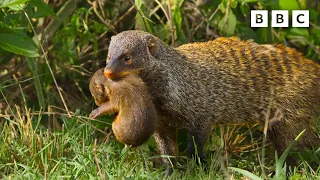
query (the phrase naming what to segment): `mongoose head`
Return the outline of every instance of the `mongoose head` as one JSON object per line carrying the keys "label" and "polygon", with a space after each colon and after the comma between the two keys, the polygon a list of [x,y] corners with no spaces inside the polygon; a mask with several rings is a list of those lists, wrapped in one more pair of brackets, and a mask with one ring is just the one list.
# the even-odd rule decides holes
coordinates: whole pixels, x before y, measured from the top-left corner
{"label": "mongoose head", "polygon": [[126,76],[130,74],[137,74],[148,64],[147,61],[149,61],[150,57],[154,57],[157,55],[158,41],[156,37],[148,33],[141,31],[133,30],[135,31],[125,31],[117,35],[112,37],[109,47],[109,53],[106,61],[107,63],[106,68],[105,66],[104,72],[105,76],[110,79],[115,79],[120,78]]}
{"label": "mongoose head", "polygon": [[108,91],[110,91],[106,85],[106,83],[109,83],[107,78],[104,76],[103,72],[103,68],[95,72],[95,73],[92,77],[89,84],[89,88],[90,92],[94,99],[97,106],[100,106],[101,104],[106,102],[109,101],[109,96],[108,96],[110,92]]}

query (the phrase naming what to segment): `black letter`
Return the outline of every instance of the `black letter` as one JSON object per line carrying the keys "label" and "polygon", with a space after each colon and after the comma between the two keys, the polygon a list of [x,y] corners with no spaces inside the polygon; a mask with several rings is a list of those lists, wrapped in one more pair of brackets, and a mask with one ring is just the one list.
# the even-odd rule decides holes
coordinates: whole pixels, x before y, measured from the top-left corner
{"label": "black letter", "polygon": [[[262,14],[256,14],[256,23],[262,23],[263,22],[263,18],[262,20],[263,17]],[[261,21],[258,21],[259,20]]]}
{"label": "black letter", "polygon": [[299,17],[301,16],[305,16],[303,14],[299,14],[297,17],[297,22],[301,23],[301,24],[305,22],[303,21],[299,21]]}
{"label": "black letter", "polygon": [[[284,22],[283,17],[283,15],[281,14],[277,14],[277,23],[283,23]],[[279,21],[280,20],[282,21]]]}

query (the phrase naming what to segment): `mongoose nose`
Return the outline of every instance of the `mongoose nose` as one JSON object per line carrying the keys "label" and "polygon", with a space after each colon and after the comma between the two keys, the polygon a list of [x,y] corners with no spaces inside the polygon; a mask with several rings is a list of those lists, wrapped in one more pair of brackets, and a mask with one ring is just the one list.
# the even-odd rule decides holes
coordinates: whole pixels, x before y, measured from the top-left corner
{"label": "mongoose nose", "polygon": [[107,78],[112,79],[114,74],[112,70],[108,69],[104,69],[104,74]]}

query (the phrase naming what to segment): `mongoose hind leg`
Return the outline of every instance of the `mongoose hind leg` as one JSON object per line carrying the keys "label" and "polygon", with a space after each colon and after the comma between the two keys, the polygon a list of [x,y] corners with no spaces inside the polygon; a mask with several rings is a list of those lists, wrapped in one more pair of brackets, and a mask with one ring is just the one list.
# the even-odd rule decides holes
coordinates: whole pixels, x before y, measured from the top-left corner
{"label": "mongoose hind leg", "polygon": [[155,131],[154,136],[157,146],[158,152],[162,155],[171,156],[169,157],[162,157],[162,161],[166,164],[167,168],[166,171],[165,176],[168,176],[172,174],[173,170],[173,168],[176,164],[176,157],[178,152],[177,135],[177,129],[167,124],[161,124],[161,122],[170,122],[162,119],[166,117],[159,117],[159,121],[158,125],[158,129]]}
{"label": "mongoose hind leg", "polygon": [[[316,147],[320,145],[320,140],[317,134],[311,127],[306,119],[307,118],[303,118],[299,117],[301,118],[289,119],[291,120],[285,119],[280,120],[282,121],[277,121],[270,124],[269,123],[268,133],[268,137],[273,144],[279,156],[280,157],[284,152],[287,148],[302,131],[305,130],[305,131],[302,135],[298,140],[297,144],[295,145],[294,149],[299,150],[303,150],[303,148],[307,147],[309,148]],[[292,167],[296,166],[298,161],[293,157],[289,155],[286,160],[286,164],[288,168],[290,166]]]}
{"label": "mongoose hind leg", "polygon": [[[211,130],[211,125],[207,125],[209,126],[194,127],[190,129],[189,130],[188,135],[187,150],[189,157],[190,157],[194,158],[199,157],[201,163],[206,163],[206,159],[204,151],[204,146],[207,139]],[[196,162],[198,163],[198,161],[196,158]]]}

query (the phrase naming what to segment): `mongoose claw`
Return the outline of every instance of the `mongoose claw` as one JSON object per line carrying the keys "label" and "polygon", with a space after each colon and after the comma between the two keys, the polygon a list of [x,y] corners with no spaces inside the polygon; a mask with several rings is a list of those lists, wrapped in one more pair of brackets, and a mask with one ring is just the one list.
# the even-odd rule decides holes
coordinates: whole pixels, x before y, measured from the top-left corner
{"label": "mongoose claw", "polygon": [[97,109],[95,109],[90,113],[89,117],[94,119],[100,116],[100,112],[98,107]]}

